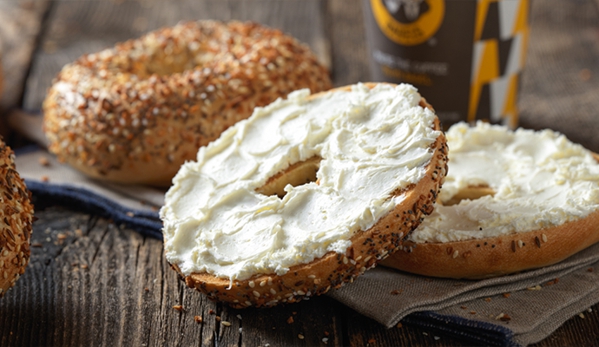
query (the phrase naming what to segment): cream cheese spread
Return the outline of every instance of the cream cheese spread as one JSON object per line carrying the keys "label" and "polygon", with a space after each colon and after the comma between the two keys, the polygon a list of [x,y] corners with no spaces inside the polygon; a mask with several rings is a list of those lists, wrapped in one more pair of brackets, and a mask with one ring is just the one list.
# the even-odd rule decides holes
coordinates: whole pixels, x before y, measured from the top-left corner
{"label": "cream cheese spread", "polygon": [[440,196],[441,202],[447,202],[461,190],[470,186],[488,186],[495,192],[494,196],[489,195],[473,200],[463,200],[458,204],[450,206],[437,205],[434,212],[423,221],[410,237],[415,243],[434,242],[448,242],[493,237],[512,233],[525,232],[558,225],[584,217],[599,208],[599,165],[590,152],[579,145],[571,142],[563,135],[550,130],[536,132],[522,129],[511,131],[502,126],[494,126],[480,122],[473,127],[461,122],[450,128],[446,134],[449,151],[449,169]]}
{"label": "cream cheese spread", "polygon": [[[359,83],[349,91],[339,91],[310,99],[308,90],[297,91],[289,95],[287,100],[278,100],[265,108],[257,108],[249,119],[238,123],[223,133],[219,139],[200,149],[195,162],[187,162],[181,167],[165,197],[165,206],[159,211],[164,224],[165,255],[168,261],[179,266],[183,274],[206,272],[222,278],[244,280],[255,274],[269,273],[284,274],[294,265],[308,263],[330,251],[344,253],[351,244],[350,238],[356,231],[368,229],[404,199],[402,195],[394,197],[392,193],[417,182],[425,176],[424,168],[432,158],[431,147],[441,132],[433,130],[434,112],[419,105],[421,98],[414,87],[407,85],[377,85],[373,90]],[[286,195],[282,198],[260,194],[256,190],[265,184],[269,178],[293,164],[316,156],[322,158],[317,175],[317,182],[285,187]]]}

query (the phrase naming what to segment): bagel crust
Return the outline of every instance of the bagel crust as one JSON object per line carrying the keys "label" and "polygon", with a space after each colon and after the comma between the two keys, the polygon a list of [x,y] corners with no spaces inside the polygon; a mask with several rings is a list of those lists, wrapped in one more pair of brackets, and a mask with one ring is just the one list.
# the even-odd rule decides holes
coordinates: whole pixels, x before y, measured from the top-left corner
{"label": "bagel crust", "polygon": [[[447,170],[447,148],[444,135],[440,131],[431,145],[425,149],[431,153],[430,161],[423,166],[423,177],[418,182],[393,191],[390,198],[402,196],[398,203],[366,230],[356,230],[349,239],[350,245],[344,252],[328,251],[324,255],[306,263],[295,264],[283,273],[258,273],[245,278],[233,278],[219,277],[206,272],[196,272],[185,274],[177,263],[169,261],[172,267],[190,288],[194,288],[205,294],[212,300],[227,303],[234,308],[257,307],[268,307],[283,303],[291,303],[307,299],[312,296],[325,293],[332,288],[339,288],[345,283],[350,282],[400,247],[404,238],[419,224],[426,214],[431,213]],[[314,158],[310,158],[299,164],[291,163],[286,169],[267,180],[259,192],[268,191],[263,194],[279,194],[281,185],[279,179],[296,180],[297,176],[311,177],[314,173]],[[348,92],[352,87],[343,87],[331,91],[310,96],[309,101],[325,97],[331,93]],[[433,130],[440,130],[439,120],[435,117],[431,125]],[[170,213],[166,206],[161,212],[162,218]],[[419,107],[431,108],[422,98]],[[165,230],[165,248],[168,247],[169,237]],[[377,84],[366,84],[367,88],[374,89]],[[172,223],[165,222],[165,229]],[[169,198],[167,193],[167,207]]]}
{"label": "bagel crust", "polygon": [[256,106],[263,106],[297,89],[308,88],[314,93],[331,88],[327,69],[320,64],[308,47],[278,30],[267,28],[255,23],[199,21],[185,23],[152,32],[138,39],[118,44],[113,48],[83,56],[73,63],[65,66],[55,79],[43,104],[45,134],[49,142],[49,149],[61,160],[94,178],[124,183],[133,183],[168,186],[173,176],[185,161],[194,159],[198,149],[216,138],[228,127],[240,120],[249,117]]}
{"label": "bagel crust", "polygon": [[[450,156],[451,163],[459,164],[455,171],[450,164],[446,187],[441,194],[438,209],[410,237],[398,252],[383,261],[381,265],[412,273],[435,277],[476,279],[494,277],[542,267],[557,263],[594,244],[599,242],[599,202],[597,198],[599,175],[598,157],[555,133],[548,131],[535,133],[525,130],[514,133],[505,130],[508,137],[494,138],[485,131],[501,132],[500,127],[479,124],[471,130],[464,131],[468,126],[457,125],[447,133],[449,145],[454,150]],[[508,179],[503,178],[500,185],[487,185],[469,186],[456,192],[456,182],[476,181],[481,176],[495,182],[491,177],[504,168],[497,163],[495,172],[483,171],[481,156],[484,151],[492,151],[483,145],[478,149],[479,143],[493,143],[505,142],[500,151],[511,151],[513,147],[520,156],[514,167],[524,168],[523,163],[531,162],[530,166],[539,171],[517,171],[525,184],[507,185]],[[544,204],[532,217],[530,211],[536,211],[536,200]],[[457,157],[462,148],[473,155]],[[541,187],[536,193],[533,189],[526,193],[520,193],[536,185]],[[501,157],[501,153],[491,153],[486,156],[492,158]],[[528,149],[522,149],[527,145],[531,146],[533,155],[528,155]],[[560,186],[570,190],[572,194],[562,193]],[[521,211],[513,217],[509,215],[512,210]],[[477,221],[469,218],[474,215],[483,217]],[[565,204],[566,200],[573,200],[572,206]],[[543,177],[546,182],[539,182],[538,177]],[[504,210],[494,206],[508,206]],[[437,235],[430,232],[438,228]],[[470,158],[479,160],[475,162],[469,162]],[[421,229],[427,232],[419,235]],[[579,181],[584,184],[574,186]],[[519,135],[528,136],[517,139]],[[562,160],[574,160],[567,163]],[[493,197],[500,194],[500,198]]]}
{"label": "bagel crust", "polygon": [[417,244],[407,240],[402,249],[383,261],[381,265],[412,273],[433,277],[452,278],[478,279],[494,277],[552,265],[559,262],[599,241],[599,210],[584,218],[576,221],[568,222],[559,226],[522,233],[517,233],[491,238],[454,242]]}
{"label": "bagel crust", "polygon": [[32,230],[33,212],[33,206],[30,200],[31,195],[15,168],[13,151],[0,139],[0,298],[13,286],[25,270],[30,258],[30,238]]}

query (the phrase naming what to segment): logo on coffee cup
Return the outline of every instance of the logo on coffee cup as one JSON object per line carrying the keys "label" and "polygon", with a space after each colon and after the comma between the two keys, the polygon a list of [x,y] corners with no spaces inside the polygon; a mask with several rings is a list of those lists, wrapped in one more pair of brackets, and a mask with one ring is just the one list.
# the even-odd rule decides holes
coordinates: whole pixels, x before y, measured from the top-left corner
{"label": "logo on coffee cup", "polygon": [[433,36],[439,28],[443,20],[445,12],[445,0],[370,0],[374,16],[377,23],[382,32],[391,40],[401,45],[411,46],[423,43]]}

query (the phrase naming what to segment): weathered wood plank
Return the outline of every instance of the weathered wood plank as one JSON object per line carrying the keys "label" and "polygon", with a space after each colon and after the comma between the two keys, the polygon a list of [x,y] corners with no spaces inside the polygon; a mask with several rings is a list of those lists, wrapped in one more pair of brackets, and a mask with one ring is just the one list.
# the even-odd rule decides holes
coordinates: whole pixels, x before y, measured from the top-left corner
{"label": "weathered wood plank", "polygon": [[[162,243],[157,240],[144,238],[134,231],[120,228],[107,220],[63,208],[51,208],[37,213],[39,219],[34,226],[32,256],[30,266],[15,287],[0,302],[0,344],[7,345],[113,346],[118,345],[154,346],[173,345],[239,345],[244,346],[269,345],[317,345],[328,335],[330,345],[340,345],[341,329],[336,313],[342,306],[326,297],[317,298],[303,303],[271,309],[236,310],[208,301],[205,296],[186,287],[169,267],[162,253]],[[199,324],[193,319],[196,315],[202,317],[203,323]],[[177,304],[183,306],[181,311],[174,309]],[[230,322],[230,326],[221,325],[223,321]]]}
{"label": "weathered wood plank", "polygon": [[2,89],[0,93],[0,136],[8,136],[8,128],[4,119],[4,111],[19,104],[21,99],[25,80],[35,48],[36,41],[41,28],[42,18],[50,2],[43,0],[38,1],[32,0],[25,1],[0,1],[0,74]]}
{"label": "weathered wood plank", "polygon": [[332,56],[332,73],[334,84],[340,86],[361,82],[366,82],[370,81],[370,75],[369,71],[364,28],[364,23],[362,11],[362,0],[358,1],[331,0],[327,2],[328,6],[327,11],[328,34],[330,35],[330,40]]}
{"label": "weathered wood plank", "polygon": [[522,78],[522,88],[519,102],[521,113],[520,123],[523,127],[535,129],[551,128],[562,132],[570,139],[596,152],[599,151],[599,137],[596,136],[599,122],[599,67],[599,34],[597,36],[599,19],[599,3],[595,0],[575,1],[545,0],[532,2],[530,43],[526,64]]}

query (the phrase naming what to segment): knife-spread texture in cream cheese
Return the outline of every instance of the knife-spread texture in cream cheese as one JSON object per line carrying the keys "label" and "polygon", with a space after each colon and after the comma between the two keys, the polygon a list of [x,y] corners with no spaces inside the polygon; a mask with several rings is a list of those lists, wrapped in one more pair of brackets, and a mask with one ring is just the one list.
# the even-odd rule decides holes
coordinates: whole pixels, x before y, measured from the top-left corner
{"label": "knife-spread texture in cream cheese", "polygon": [[[170,263],[177,264],[183,274],[208,273],[223,278],[244,280],[255,274],[271,273],[284,274],[294,265],[307,263],[331,251],[342,253],[351,245],[350,238],[356,231],[368,229],[403,200],[403,195],[393,196],[394,192],[419,181],[425,174],[424,168],[432,156],[431,147],[441,133],[432,129],[435,117],[431,110],[418,106],[421,99],[415,88],[408,85],[379,85],[372,89],[359,84],[348,91],[338,91],[311,99],[307,90],[295,91],[285,100],[279,100],[264,108],[257,108],[252,116],[225,131],[219,139],[200,149],[195,162],[187,162],[182,166],[165,198],[165,205],[161,210],[166,257]],[[286,185],[284,198],[261,194],[256,191],[271,177],[294,164],[315,157],[322,157],[317,174],[317,181],[296,186]]]}
{"label": "knife-spread texture in cream cheese", "polygon": [[437,205],[434,212],[423,221],[410,237],[415,243],[432,242],[448,242],[493,237],[516,232],[525,232],[558,225],[585,217],[599,208],[599,165],[590,151],[569,141],[565,136],[550,130],[536,132],[522,129],[511,131],[502,126],[493,126],[479,121],[473,128],[463,123],[457,124],[450,128],[446,134],[449,150],[449,169],[440,196],[441,201],[445,203],[465,188],[484,186],[489,188],[495,193],[472,200],[462,200],[457,204],[449,206]]}

